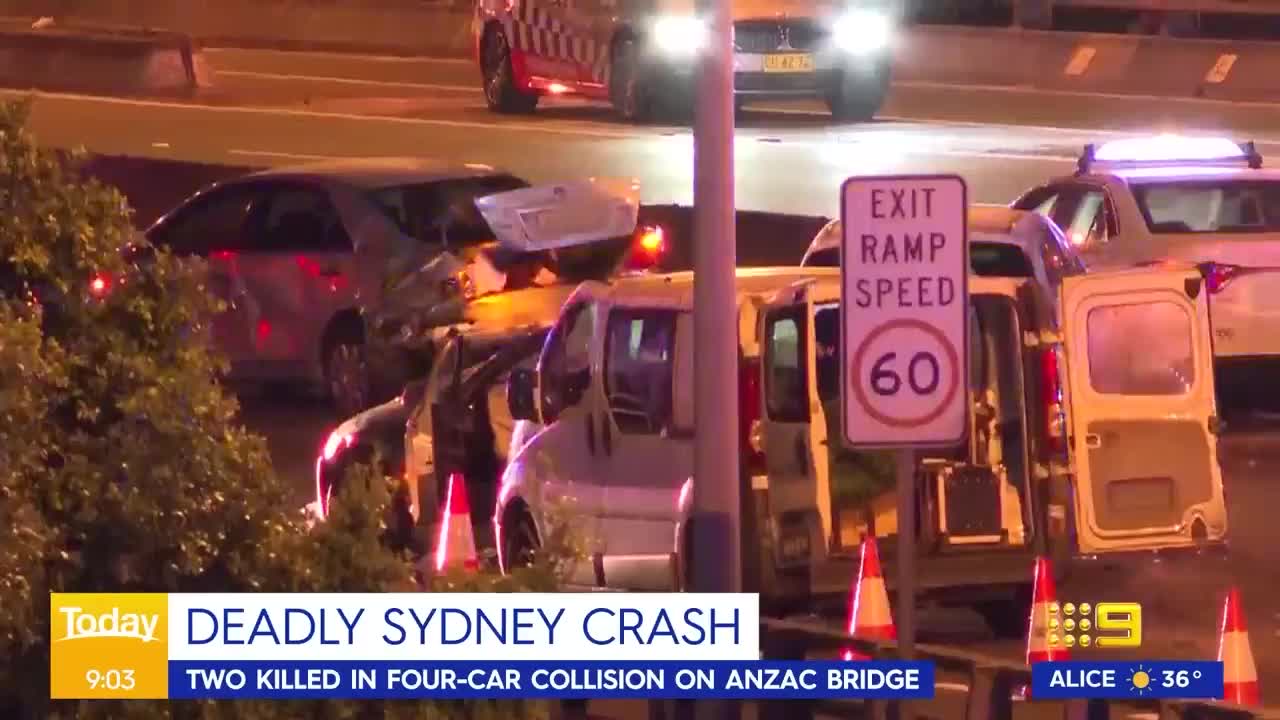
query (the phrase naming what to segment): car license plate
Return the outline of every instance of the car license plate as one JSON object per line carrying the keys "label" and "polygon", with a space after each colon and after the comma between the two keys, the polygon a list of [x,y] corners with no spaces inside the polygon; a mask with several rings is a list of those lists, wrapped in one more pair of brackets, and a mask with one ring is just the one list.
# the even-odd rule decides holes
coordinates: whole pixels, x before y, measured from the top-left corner
{"label": "car license plate", "polygon": [[789,73],[812,72],[814,68],[813,58],[811,54],[793,53],[773,54],[764,56],[764,72],[770,72]]}

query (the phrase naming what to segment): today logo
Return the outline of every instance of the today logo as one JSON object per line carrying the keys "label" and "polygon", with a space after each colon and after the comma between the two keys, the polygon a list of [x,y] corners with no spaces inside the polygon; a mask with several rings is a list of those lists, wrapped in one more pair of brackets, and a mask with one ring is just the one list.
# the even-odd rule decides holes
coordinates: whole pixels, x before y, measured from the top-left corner
{"label": "today logo", "polygon": [[133,612],[121,612],[119,606],[104,613],[85,612],[81,607],[60,607],[59,611],[65,618],[65,635],[56,642],[92,638],[125,638],[136,639],[146,643],[157,642],[156,631],[159,621],[159,615]]}

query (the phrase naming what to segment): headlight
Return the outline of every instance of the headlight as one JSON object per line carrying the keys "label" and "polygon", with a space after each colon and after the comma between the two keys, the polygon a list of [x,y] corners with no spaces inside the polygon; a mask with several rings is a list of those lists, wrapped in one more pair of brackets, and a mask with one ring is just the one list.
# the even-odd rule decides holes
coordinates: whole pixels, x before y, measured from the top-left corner
{"label": "headlight", "polygon": [[833,29],[833,38],[837,47],[847,52],[856,53],[869,53],[883,49],[889,44],[893,30],[892,23],[887,15],[881,12],[863,9],[849,11],[837,20]]}
{"label": "headlight", "polygon": [[691,54],[702,48],[706,39],[706,25],[701,19],[687,16],[663,16],[655,21],[652,32],[652,37],[655,44],[662,52],[670,53]]}

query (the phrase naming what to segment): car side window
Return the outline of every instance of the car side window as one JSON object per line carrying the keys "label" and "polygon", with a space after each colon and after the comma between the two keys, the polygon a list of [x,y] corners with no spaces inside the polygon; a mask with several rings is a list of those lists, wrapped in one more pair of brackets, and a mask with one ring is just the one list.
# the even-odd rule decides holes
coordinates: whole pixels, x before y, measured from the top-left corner
{"label": "car side window", "polygon": [[665,310],[618,309],[610,313],[607,328],[605,355],[605,388],[610,410],[620,432],[631,434],[657,434],[670,425],[672,414],[674,349],[676,313]]}
{"label": "car side window", "polygon": [[1108,216],[1108,211],[1105,193],[1100,189],[1091,189],[1083,191],[1069,224],[1063,228],[1072,245],[1083,250],[1093,250],[1105,246],[1110,240],[1110,222]]}
{"label": "car side window", "polygon": [[235,251],[244,249],[246,224],[251,209],[260,195],[256,187],[235,185],[214,189],[193,200],[152,231],[149,238],[154,245],[165,246],[178,255],[206,255],[221,251]]}
{"label": "car side window", "polygon": [[590,345],[593,332],[593,305],[588,302],[581,302],[566,310],[561,319],[549,336],[539,366],[542,413],[547,424],[551,423],[566,409],[572,407],[581,401],[590,384]]}
{"label": "car side window", "polygon": [[286,186],[278,189],[271,194],[260,216],[255,219],[254,250],[265,252],[336,252],[351,251],[352,245],[338,212],[325,192],[317,188]]}
{"label": "car side window", "polygon": [[1056,186],[1045,186],[1032,191],[1026,194],[1015,203],[1015,209],[1031,211],[1051,218],[1061,195],[1061,188]]}

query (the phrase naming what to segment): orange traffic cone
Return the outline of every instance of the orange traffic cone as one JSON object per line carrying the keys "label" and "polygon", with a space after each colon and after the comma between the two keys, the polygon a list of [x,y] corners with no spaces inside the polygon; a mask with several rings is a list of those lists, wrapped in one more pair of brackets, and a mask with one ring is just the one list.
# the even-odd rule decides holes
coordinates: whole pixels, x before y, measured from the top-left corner
{"label": "orange traffic cone", "polygon": [[439,535],[435,555],[435,572],[443,572],[448,569],[460,566],[468,570],[477,569],[477,555],[471,516],[465,480],[460,473],[453,473],[449,476],[447,491],[441,516]]}
{"label": "orange traffic cone", "polygon": [[1218,658],[1223,663],[1224,675],[1224,699],[1228,702],[1249,706],[1260,706],[1260,696],[1256,669],[1237,588],[1231,588],[1224,604]]}
{"label": "orange traffic cone", "polygon": [[[1033,601],[1030,614],[1027,639],[1026,660],[1027,666],[1040,662],[1069,660],[1069,654],[1060,631],[1061,625],[1060,613],[1053,576],[1052,564],[1048,558],[1039,557],[1036,562],[1033,580]],[[1016,690],[1016,694],[1024,698],[1031,698],[1030,686],[1022,686]]]}
{"label": "orange traffic cone", "polygon": [[[874,537],[868,537],[862,542],[859,574],[855,585],[851,590],[851,602],[847,633],[853,638],[875,641],[896,640],[896,629],[891,616],[890,605],[878,555],[877,545]],[[864,660],[868,657],[848,648],[842,655],[845,660]]]}
{"label": "orange traffic cone", "polygon": [[1069,653],[1060,634],[1060,610],[1057,602],[1051,562],[1047,558],[1039,557],[1035,565],[1033,592],[1033,603],[1030,614],[1026,654],[1026,664],[1031,665],[1038,662],[1068,660]]}

